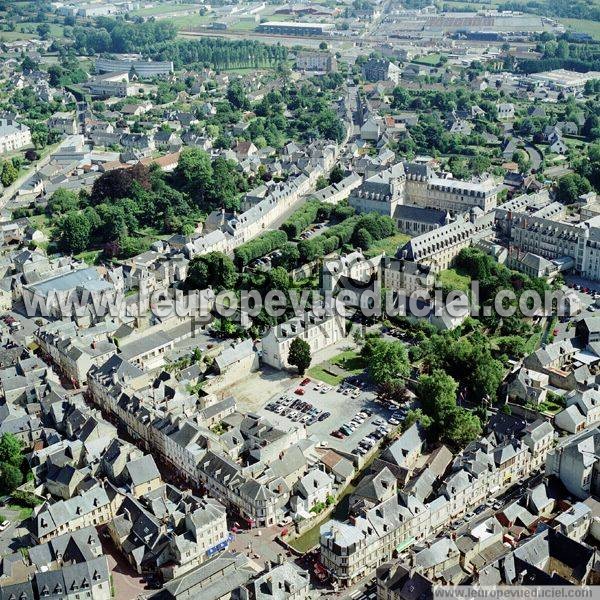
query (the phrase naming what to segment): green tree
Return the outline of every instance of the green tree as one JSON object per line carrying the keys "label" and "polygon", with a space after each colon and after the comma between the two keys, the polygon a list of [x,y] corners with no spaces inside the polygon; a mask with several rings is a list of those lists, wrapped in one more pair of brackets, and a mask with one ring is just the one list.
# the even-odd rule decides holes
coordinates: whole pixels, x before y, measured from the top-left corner
{"label": "green tree", "polygon": [[456,404],[457,382],[450,376],[440,369],[436,369],[429,375],[424,375],[419,378],[416,393],[421,403],[423,412],[432,419],[432,435],[440,437],[456,447],[463,447],[478,436],[481,431],[481,424],[476,415]]}
{"label": "green tree", "polygon": [[309,344],[304,340],[300,338],[295,338],[290,345],[288,356],[288,363],[297,367],[300,376],[303,376],[310,365],[312,358]]}
{"label": "green tree", "polygon": [[192,359],[194,363],[201,363],[202,359],[202,353],[199,347],[195,347],[192,353]]}
{"label": "green tree", "polygon": [[37,32],[41,38],[45,40],[49,38],[48,37],[51,31],[51,26],[47,23],[41,23],[37,25]]}
{"label": "green tree", "polygon": [[38,63],[31,58],[30,56],[26,56],[23,60],[21,64],[22,71],[24,72],[35,71],[38,67]]}
{"label": "green tree", "polygon": [[300,258],[300,254],[295,244],[290,243],[286,243],[281,249],[281,254],[275,260],[276,265],[285,268],[288,272],[295,268],[298,264]]}
{"label": "green tree", "polygon": [[369,338],[363,347],[361,353],[367,365],[367,372],[371,380],[377,384],[383,384],[409,375],[410,371],[410,367],[406,347],[400,342],[389,341],[379,338]]}
{"label": "green tree", "polygon": [[0,439],[0,463],[8,463],[19,468],[23,459],[22,451],[23,447],[22,441],[13,434],[9,433],[4,433]]}
{"label": "green tree", "polygon": [[491,166],[491,161],[486,155],[478,154],[470,159],[469,164],[470,168],[474,174],[479,175],[489,170]]}
{"label": "green tree", "polygon": [[366,228],[360,228],[355,232],[354,239],[355,247],[359,248],[364,251],[369,249],[373,242],[373,237]]}
{"label": "green tree", "polygon": [[242,83],[238,80],[233,82],[229,84],[227,91],[227,98],[233,107],[240,110],[246,110],[250,107],[250,103],[245,93]]}
{"label": "green tree", "polygon": [[75,192],[62,188],[58,188],[52,195],[48,201],[47,210],[50,215],[59,214],[63,214],[72,210],[75,210],[79,208],[79,197]]}
{"label": "green tree", "polygon": [[18,175],[18,171],[10,160],[4,163],[2,170],[1,181],[3,186],[7,187],[16,181]]}
{"label": "green tree", "polygon": [[478,438],[481,433],[481,424],[479,418],[470,411],[460,407],[456,407],[448,421],[445,436],[450,442],[459,447],[464,447],[472,441]]}
{"label": "green tree", "polygon": [[315,184],[316,188],[316,190],[320,190],[325,188],[329,185],[327,180],[323,175],[319,175],[317,179]]}
{"label": "green tree", "polygon": [[403,423],[403,426],[405,430],[411,427],[415,423],[419,423],[419,425],[425,429],[428,429],[432,424],[432,419],[428,415],[424,414],[420,408],[415,410],[409,410]]}
{"label": "green tree", "polygon": [[10,494],[23,483],[23,475],[19,468],[9,463],[2,462],[0,465],[0,487],[5,494]]}
{"label": "green tree", "polygon": [[344,171],[340,165],[336,164],[332,169],[329,176],[329,184],[334,184],[338,183],[344,179]]}
{"label": "green tree", "polygon": [[434,423],[438,426],[445,421],[452,412],[456,406],[456,397],[458,386],[456,381],[442,370],[436,369],[429,375],[422,375],[419,379],[416,390],[417,397],[420,401],[425,413],[432,417]]}
{"label": "green tree", "polygon": [[91,228],[89,222],[84,214],[72,211],[63,216],[58,225],[58,229],[60,232],[59,245],[65,252],[75,254],[83,251],[87,249],[90,241]]}
{"label": "green tree", "polygon": [[194,257],[189,266],[188,273],[185,284],[186,289],[191,289],[202,290],[210,287],[217,291],[224,289],[233,289],[237,278],[237,273],[233,261],[227,256],[220,252],[212,252],[208,254]]}
{"label": "green tree", "polygon": [[500,352],[514,358],[522,358],[526,352],[526,344],[524,338],[514,335],[516,336],[507,336],[499,338],[497,341],[498,348]]}
{"label": "green tree", "polygon": [[586,178],[577,173],[570,173],[560,178],[558,182],[558,200],[565,204],[571,204],[577,201],[579,196],[588,192],[591,191],[591,184]]}

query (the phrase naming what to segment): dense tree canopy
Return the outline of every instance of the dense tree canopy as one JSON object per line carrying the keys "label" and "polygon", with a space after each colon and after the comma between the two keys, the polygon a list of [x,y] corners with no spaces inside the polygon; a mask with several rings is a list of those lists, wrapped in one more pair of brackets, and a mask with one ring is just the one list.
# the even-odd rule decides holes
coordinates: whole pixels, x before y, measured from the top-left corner
{"label": "dense tree canopy", "polygon": [[361,353],[366,363],[368,376],[375,384],[384,384],[408,376],[410,368],[407,351],[405,345],[401,342],[390,341],[379,338],[369,338],[362,349]]}
{"label": "dense tree canopy", "polygon": [[9,433],[5,433],[0,438],[0,490],[5,494],[13,492],[18,486],[22,484],[24,479],[22,470],[23,462],[23,456],[22,452],[23,446],[22,442],[15,436]]}
{"label": "dense tree canopy", "polygon": [[232,260],[227,256],[220,252],[212,252],[208,254],[194,257],[190,263],[185,286],[188,289],[202,290],[210,287],[216,291],[223,289],[233,289],[237,278],[236,270]]}
{"label": "dense tree canopy", "polygon": [[478,436],[481,432],[481,424],[477,416],[465,409],[457,406],[456,399],[458,384],[453,378],[442,370],[436,369],[429,375],[421,375],[416,390],[417,397],[421,403],[423,412],[432,419],[431,433],[437,439],[441,438],[456,447],[463,447]]}

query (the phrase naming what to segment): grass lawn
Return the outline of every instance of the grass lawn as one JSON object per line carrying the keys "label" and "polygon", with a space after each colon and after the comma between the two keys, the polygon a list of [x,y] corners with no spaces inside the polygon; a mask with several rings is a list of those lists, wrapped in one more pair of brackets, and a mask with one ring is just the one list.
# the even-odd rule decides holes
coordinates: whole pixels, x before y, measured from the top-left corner
{"label": "grass lawn", "polygon": [[[361,373],[365,367],[364,359],[355,351],[345,351],[335,356],[330,360],[310,368],[307,373],[311,377],[327,383],[329,385],[337,385],[346,377],[350,375],[355,375]],[[345,371],[345,374],[333,375],[327,371],[328,365],[335,365]]]}
{"label": "grass lawn", "polygon": [[362,372],[366,366],[364,360],[357,351],[350,350],[341,353],[332,358],[330,362],[343,369],[353,375]]}
{"label": "grass lawn", "polygon": [[469,276],[460,274],[454,269],[447,269],[439,273],[439,281],[441,285],[449,289],[460,291],[468,292],[470,286],[471,280]]}
{"label": "grass lawn", "polygon": [[312,378],[323,382],[329,385],[338,385],[342,381],[343,377],[341,376],[335,376],[329,373],[325,370],[328,364],[329,363],[323,363],[323,364],[315,366],[311,368],[307,371],[307,375]]}
{"label": "grass lawn", "polygon": [[215,18],[215,16],[210,14],[202,15],[195,13],[196,14],[191,14],[169,18],[169,22],[179,29],[182,30],[188,29],[194,27],[207,27]]}
{"label": "grass lawn", "polygon": [[34,215],[28,218],[34,227],[40,230],[50,239],[52,226],[51,228],[50,220],[48,216],[44,214]]}
{"label": "grass lawn", "polygon": [[572,31],[578,33],[585,33],[591,35],[595,40],[600,40],[600,22],[581,19],[559,18],[558,20]]}
{"label": "grass lawn", "polygon": [[24,33],[20,31],[0,31],[0,42],[10,42],[20,40],[24,40],[31,39],[35,37],[40,37],[35,34],[31,33]]}
{"label": "grass lawn", "polygon": [[82,260],[89,265],[94,265],[98,264],[99,258],[103,251],[99,249],[95,250],[91,250],[82,252],[75,256],[76,259]]}
{"label": "grass lawn", "polygon": [[439,65],[441,57],[441,53],[435,53],[415,58],[413,61],[414,63],[427,65],[430,66],[435,66]]}
{"label": "grass lawn", "polygon": [[241,19],[235,23],[231,24],[230,28],[231,30],[250,31],[254,31],[258,24],[254,19],[250,18],[251,19]]}
{"label": "grass lawn", "polygon": [[569,148],[582,149],[587,146],[587,143],[583,140],[571,137],[566,137],[564,138],[563,138],[565,143]]}
{"label": "grass lawn", "polygon": [[399,247],[404,245],[411,237],[402,233],[397,234],[374,242],[365,254],[368,257],[373,257],[384,252],[387,255],[394,257]]}
{"label": "grass lawn", "polygon": [[31,507],[24,507],[17,504],[11,504],[7,507],[11,510],[18,512],[18,517],[20,521],[25,520],[32,516],[33,510]]}

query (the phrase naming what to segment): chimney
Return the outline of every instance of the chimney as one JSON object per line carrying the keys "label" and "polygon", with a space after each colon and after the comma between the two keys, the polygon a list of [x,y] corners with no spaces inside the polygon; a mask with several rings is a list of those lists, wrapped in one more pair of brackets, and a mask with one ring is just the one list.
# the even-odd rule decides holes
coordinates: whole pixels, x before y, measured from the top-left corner
{"label": "chimney", "polygon": [[520,572],[517,578],[517,583],[520,585],[522,585],[525,578],[527,574],[527,570],[524,570]]}
{"label": "chimney", "polygon": [[266,560],[264,563],[264,572],[267,573],[271,571],[271,564],[270,560]]}

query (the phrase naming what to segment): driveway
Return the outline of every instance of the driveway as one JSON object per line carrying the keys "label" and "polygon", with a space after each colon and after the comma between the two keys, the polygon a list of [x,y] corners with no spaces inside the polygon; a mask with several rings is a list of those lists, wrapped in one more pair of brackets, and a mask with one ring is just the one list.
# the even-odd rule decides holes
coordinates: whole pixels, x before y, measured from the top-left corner
{"label": "driveway", "polygon": [[532,170],[537,173],[539,169],[540,165],[542,161],[542,156],[541,152],[532,145],[528,143],[525,143],[524,148],[528,154],[531,165]]}

